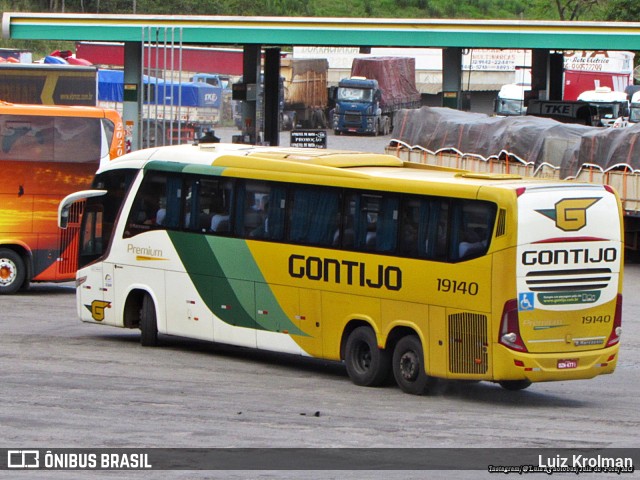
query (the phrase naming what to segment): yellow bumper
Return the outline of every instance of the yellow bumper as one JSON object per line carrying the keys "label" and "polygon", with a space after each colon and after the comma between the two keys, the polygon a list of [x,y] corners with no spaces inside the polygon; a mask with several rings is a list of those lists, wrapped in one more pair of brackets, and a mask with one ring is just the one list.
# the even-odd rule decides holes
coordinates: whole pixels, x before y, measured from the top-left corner
{"label": "yellow bumper", "polygon": [[599,375],[612,373],[615,369],[618,357],[619,345],[614,346],[599,350],[563,353],[522,353],[511,350],[499,344],[495,344],[494,350],[493,381],[528,379],[532,382],[555,381],[592,378]]}

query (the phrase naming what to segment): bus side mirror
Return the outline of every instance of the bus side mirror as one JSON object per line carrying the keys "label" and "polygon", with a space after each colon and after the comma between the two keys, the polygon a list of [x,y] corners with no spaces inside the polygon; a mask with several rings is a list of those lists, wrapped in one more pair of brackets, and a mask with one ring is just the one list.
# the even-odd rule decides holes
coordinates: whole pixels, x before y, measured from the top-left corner
{"label": "bus side mirror", "polygon": [[66,229],[68,225],[68,219],[70,207],[70,205],[65,205],[60,208],[59,207],[58,218],[58,227],[61,229]]}
{"label": "bus side mirror", "polygon": [[107,190],[87,190],[83,191],[75,192],[66,196],[60,203],[58,207],[58,227],[65,230],[68,226],[70,209],[73,204],[78,201],[93,197],[101,196],[106,194]]}

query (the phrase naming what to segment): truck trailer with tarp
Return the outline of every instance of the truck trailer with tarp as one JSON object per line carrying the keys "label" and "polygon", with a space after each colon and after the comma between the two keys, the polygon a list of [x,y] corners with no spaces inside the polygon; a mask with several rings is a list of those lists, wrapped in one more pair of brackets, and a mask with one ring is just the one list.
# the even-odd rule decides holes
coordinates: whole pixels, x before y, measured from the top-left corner
{"label": "truck trailer with tarp", "polygon": [[[194,140],[221,122],[223,87],[216,87],[205,82],[177,82],[144,75],[142,80],[143,84],[142,98],[143,102],[142,112],[143,118],[143,146],[150,146],[179,143]],[[120,70],[105,70],[98,71],[98,101],[100,106],[114,109],[122,113],[124,98],[124,72]]]}
{"label": "truck trailer with tarp", "polygon": [[386,150],[407,161],[462,169],[484,174],[516,174],[529,177],[565,179],[591,182],[609,185],[619,192],[625,217],[625,247],[632,256],[640,258],[640,124],[624,128],[608,128],[562,123],[551,119],[529,116],[499,117],[438,107],[423,107],[417,110],[409,109],[398,112],[399,120]]}

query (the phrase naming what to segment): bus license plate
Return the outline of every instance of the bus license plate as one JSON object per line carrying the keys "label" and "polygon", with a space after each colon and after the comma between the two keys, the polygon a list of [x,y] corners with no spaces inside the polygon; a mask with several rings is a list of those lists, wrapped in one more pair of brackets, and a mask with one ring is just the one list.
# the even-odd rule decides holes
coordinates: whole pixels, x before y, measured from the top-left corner
{"label": "bus license plate", "polygon": [[578,364],[578,359],[561,359],[557,361],[557,368],[560,369],[570,369],[577,368]]}

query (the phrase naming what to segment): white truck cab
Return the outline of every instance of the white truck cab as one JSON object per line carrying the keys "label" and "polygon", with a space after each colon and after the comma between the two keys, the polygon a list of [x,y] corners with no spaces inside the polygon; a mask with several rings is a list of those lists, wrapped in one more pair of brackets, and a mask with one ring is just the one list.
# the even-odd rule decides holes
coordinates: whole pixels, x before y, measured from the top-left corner
{"label": "white truck cab", "polygon": [[608,87],[599,87],[595,89],[583,92],[578,97],[578,101],[586,102],[596,108],[598,118],[602,126],[607,127],[627,127],[629,120],[629,102],[626,92],[614,91]]}

